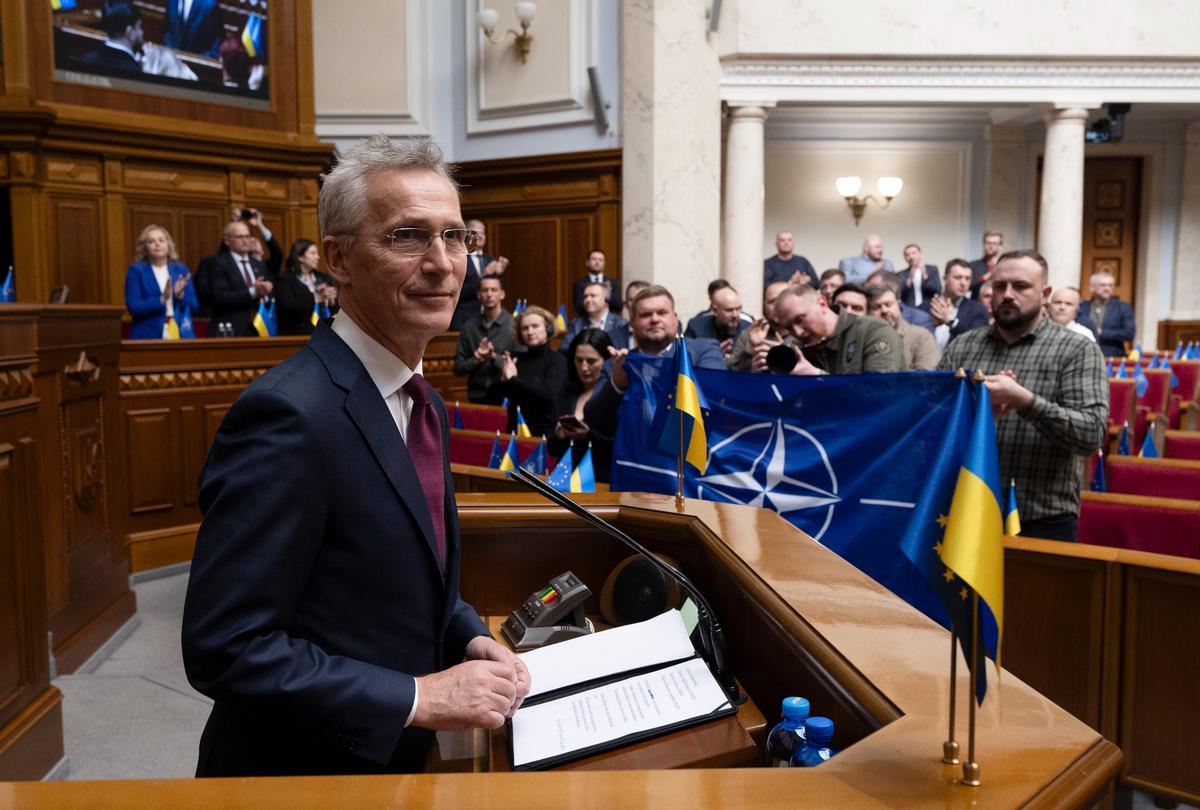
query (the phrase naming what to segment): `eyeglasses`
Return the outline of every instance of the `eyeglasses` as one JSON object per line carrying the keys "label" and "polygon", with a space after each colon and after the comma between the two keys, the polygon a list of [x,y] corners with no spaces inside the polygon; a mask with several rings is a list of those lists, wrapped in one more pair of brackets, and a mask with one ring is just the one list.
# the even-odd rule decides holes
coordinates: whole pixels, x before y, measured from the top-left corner
{"label": "eyeglasses", "polygon": [[[474,231],[463,228],[447,229],[438,233],[423,228],[403,227],[394,230],[384,236],[390,240],[391,248],[397,253],[407,256],[422,256],[429,250],[435,237],[441,237],[447,254],[462,255],[473,251],[477,244],[477,236]],[[372,236],[372,234],[351,234],[358,236]]]}

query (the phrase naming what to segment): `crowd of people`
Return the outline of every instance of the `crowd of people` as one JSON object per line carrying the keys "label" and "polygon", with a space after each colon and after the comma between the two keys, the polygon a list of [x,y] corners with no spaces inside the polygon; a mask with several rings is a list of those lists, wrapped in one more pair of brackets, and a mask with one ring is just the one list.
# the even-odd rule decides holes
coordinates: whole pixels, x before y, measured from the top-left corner
{"label": "crowd of people", "polygon": [[623,290],[606,274],[603,251],[592,251],[574,288],[576,316],[566,327],[557,354],[547,347],[554,334],[554,317],[542,307],[528,306],[514,319],[503,309],[504,283],[501,273],[483,274],[478,300],[470,305],[476,315],[462,324],[454,369],[467,377],[469,399],[477,403],[509,404],[509,429],[516,429],[518,408],[534,435],[546,435],[558,455],[570,444],[591,443],[598,481],[607,481],[621,398],[628,383],[623,360],[630,353],[671,356],[682,333],[693,368],[802,375],[871,373],[965,368],[982,370],[999,418],[999,435],[1003,477],[1014,480],[1026,499],[1021,511],[1028,533],[1051,538],[1073,539],[1084,456],[1100,446],[1108,409],[1102,355],[1123,355],[1135,331],[1131,307],[1113,296],[1113,277],[1105,272],[1092,275],[1089,301],[1074,287],[1050,288],[1045,260],[1033,251],[1003,251],[1003,234],[990,230],[983,237],[983,255],[974,261],[952,258],[941,270],[925,261],[920,244],[906,244],[900,271],[885,258],[883,242],[877,235],[868,236],[860,253],[819,274],[795,249],[793,233],[776,235],[777,254],[765,259],[761,315],[745,313],[739,292],[723,279],[708,284],[709,307],[681,324],[672,293],[662,286],[631,280]]}

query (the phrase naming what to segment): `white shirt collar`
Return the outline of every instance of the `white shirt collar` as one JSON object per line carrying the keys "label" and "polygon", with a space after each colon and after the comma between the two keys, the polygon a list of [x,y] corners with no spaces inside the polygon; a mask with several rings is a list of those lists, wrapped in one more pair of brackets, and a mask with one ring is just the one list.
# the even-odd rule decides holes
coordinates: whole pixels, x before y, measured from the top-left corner
{"label": "white shirt collar", "polygon": [[333,319],[332,329],[349,347],[362,363],[381,395],[385,400],[403,387],[413,375],[422,373],[422,362],[415,369],[411,369],[390,351],[369,335],[349,316],[345,310],[340,310]]}
{"label": "white shirt collar", "polygon": [[105,42],[106,46],[123,52],[127,54],[136,61],[141,62],[140,57],[132,51],[129,47],[111,40]]}

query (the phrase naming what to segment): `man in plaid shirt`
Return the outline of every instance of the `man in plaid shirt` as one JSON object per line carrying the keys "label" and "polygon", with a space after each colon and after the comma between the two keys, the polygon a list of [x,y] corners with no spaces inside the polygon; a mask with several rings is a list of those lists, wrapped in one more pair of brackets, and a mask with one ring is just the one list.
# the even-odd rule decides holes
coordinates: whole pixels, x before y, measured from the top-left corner
{"label": "man in plaid shirt", "polygon": [[1003,483],[1015,481],[1023,536],[1062,540],[1075,540],[1085,458],[1099,447],[1104,437],[1108,408],[1108,384],[1102,355],[1095,343],[1054,323],[1044,314],[1043,305],[1049,294],[1047,261],[1036,251],[1020,250],[1001,255],[992,273],[994,325],[960,335],[948,345],[939,367],[947,370],[983,371],[997,421],[997,439]]}

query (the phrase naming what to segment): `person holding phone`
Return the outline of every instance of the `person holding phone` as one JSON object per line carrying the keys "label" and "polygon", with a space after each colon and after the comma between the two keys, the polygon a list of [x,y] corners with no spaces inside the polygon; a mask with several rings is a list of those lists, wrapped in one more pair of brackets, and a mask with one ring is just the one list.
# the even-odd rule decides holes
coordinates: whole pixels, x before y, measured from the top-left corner
{"label": "person holding phone", "polygon": [[597,405],[591,397],[605,376],[605,359],[609,357],[609,348],[613,346],[612,340],[604,330],[592,327],[581,332],[572,339],[566,354],[568,361],[566,386],[561,399],[564,413],[557,418],[553,433],[548,442],[548,449],[552,455],[562,457],[568,446],[572,447],[573,459],[580,459],[591,442],[593,464],[596,480],[607,483],[610,479],[613,437],[601,435],[591,429],[590,423],[596,421],[594,414]]}
{"label": "person holding phone", "polygon": [[186,310],[194,314],[199,305],[187,265],[179,261],[174,242],[169,233],[162,227],[150,224],[140,232],[136,244],[134,262],[128,267],[125,288],[126,306],[132,318],[130,339],[162,339],[168,337],[167,320],[176,317],[176,310]]}
{"label": "person holding phone", "polygon": [[317,269],[320,263],[320,253],[317,244],[307,239],[297,239],[291,247],[284,270],[280,274],[274,289],[277,306],[278,335],[311,335],[314,329],[313,316],[315,307],[322,317],[332,317],[337,307],[337,288],[330,277]]}

